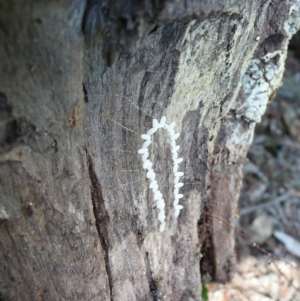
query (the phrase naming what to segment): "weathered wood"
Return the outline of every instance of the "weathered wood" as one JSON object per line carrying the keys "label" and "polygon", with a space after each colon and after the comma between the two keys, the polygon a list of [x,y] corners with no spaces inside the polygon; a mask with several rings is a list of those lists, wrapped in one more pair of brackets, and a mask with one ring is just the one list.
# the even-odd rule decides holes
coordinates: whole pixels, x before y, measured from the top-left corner
{"label": "weathered wood", "polygon": [[[200,300],[201,284],[200,261],[202,252],[202,274],[207,278],[223,282],[229,280],[234,270],[233,231],[215,219],[203,219],[203,210],[234,225],[234,216],[242,177],[241,169],[251,142],[255,123],[259,121],[265,105],[280,84],[288,40],[299,25],[299,17],[289,8],[300,9],[299,1],[222,1],[214,0],[210,5],[197,1],[187,5],[174,1],[166,1],[159,5],[148,6],[146,1],[141,3],[118,1],[20,1],[2,0],[0,6],[0,95],[1,105],[0,142],[0,177],[1,297],[5,300]],[[176,124],[176,131],[180,132],[180,156],[184,158],[181,168],[185,173],[182,203],[185,207],[176,221],[173,211],[172,162],[166,135],[161,131],[156,134],[151,150],[151,154],[160,187],[166,201],[167,227],[161,234],[154,201],[137,151],[142,145],[141,135],[151,127],[153,117],[158,118],[164,115]]]}

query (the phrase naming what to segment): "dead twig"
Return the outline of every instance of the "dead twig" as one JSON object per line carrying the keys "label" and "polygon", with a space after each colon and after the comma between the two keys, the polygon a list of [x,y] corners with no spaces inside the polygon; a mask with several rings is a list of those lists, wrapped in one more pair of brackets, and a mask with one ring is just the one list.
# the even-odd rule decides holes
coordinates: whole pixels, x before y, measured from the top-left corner
{"label": "dead twig", "polygon": [[295,196],[297,195],[294,190],[289,190],[284,194],[272,200],[257,205],[251,206],[241,209],[239,214],[240,216],[249,214],[256,211],[261,210],[273,205],[278,204],[289,199],[290,197]]}

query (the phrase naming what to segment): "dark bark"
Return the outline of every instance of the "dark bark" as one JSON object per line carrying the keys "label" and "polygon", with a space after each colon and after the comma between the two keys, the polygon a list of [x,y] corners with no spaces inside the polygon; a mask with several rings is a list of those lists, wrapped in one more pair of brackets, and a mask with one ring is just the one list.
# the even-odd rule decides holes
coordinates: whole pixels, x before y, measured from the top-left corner
{"label": "dark bark", "polygon": [[[200,258],[203,278],[227,282],[234,273],[233,225],[242,176],[241,170],[251,141],[255,123],[259,121],[266,105],[280,84],[288,40],[299,26],[299,1],[233,1],[187,2],[167,1],[150,3],[146,1],[21,1],[1,0],[0,5],[0,117],[0,198],[1,299],[7,300],[200,300],[201,285]],[[152,195],[137,151],[142,145],[141,135],[151,127],[153,117],[160,119],[164,114],[169,122],[176,121],[176,131],[180,132],[180,155],[184,160],[180,167],[185,173],[182,204],[184,208],[176,221],[172,212],[173,194],[170,149],[163,132],[156,133],[150,156],[155,160],[154,168],[166,203],[166,230],[161,233]],[[219,223],[224,218],[229,226]]]}

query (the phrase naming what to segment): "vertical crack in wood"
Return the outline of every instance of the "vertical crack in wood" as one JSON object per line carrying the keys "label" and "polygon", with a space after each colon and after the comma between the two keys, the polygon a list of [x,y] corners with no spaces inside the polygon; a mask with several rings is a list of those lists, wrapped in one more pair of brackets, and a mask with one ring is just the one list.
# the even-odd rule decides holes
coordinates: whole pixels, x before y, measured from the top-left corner
{"label": "vertical crack in wood", "polygon": [[201,251],[202,257],[200,261],[200,268],[202,279],[204,283],[212,281],[216,271],[214,257],[215,259],[215,252],[214,248],[212,235],[211,230],[212,225],[208,215],[207,214],[209,210],[206,203],[203,209],[200,220],[199,219],[198,226],[199,236],[201,247]]}
{"label": "vertical crack in wood", "polygon": [[148,280],[150,292],[151,298],[152,296],[153,301],[158,301],[158,289],[157,284],[155,280],[152,276],[152,274],[150,266],[149,258],[149,254],[147,251],[145,255],[146,269],[146,275]]}
{"label": "vertical crack in wood", "polygon": [[113,301],[112,292],[113,282],[112,278],[112,274],[109,259],[109,252],[110,246],[109,242],[107,225],[111,224],[110,223],[109,215],[105,207],[105,202],[103,198],[101,186],[96,174],[92,160],[87,150],[86,151],[87,162],[88,166],[89,176],[91,183],[91,197],[93,206],[93,210],[95,218],[95,223],[100,240],[102,248],[104,252],[105,266],[109,284],[110,292],[110,300]]}
{"label": "vertical crack in wood", "polygon": [[86,103],[90,102],[89,101],[88,93],[85,83],[84,85],[84,81],[82,84],[83,87],[84,101]]}

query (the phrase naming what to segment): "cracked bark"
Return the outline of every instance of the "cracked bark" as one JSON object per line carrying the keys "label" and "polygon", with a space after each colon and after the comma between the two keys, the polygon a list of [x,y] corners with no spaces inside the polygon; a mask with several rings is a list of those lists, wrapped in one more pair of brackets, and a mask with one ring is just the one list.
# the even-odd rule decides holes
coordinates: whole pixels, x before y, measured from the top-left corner
{"label": "cracked bark", "polygon": [[105,208],[105,202],[103,198],[102,193],[101,186],[97,178],[96,172],[95,172],[93,163],[89,154],[86,151],[87,159],[87,163],[91,185],[91,198],[93,205],[93,209],[95,220],[95,224],[100,240],[102,248],[104,253],[105,265],[110,291],[110,300],[113,301],[112,292],[112,278],[110,265],[109,258],[109,249],[110,249],[108,233],[107,228],[110,222],[109,215]]}
{"label": "cracked bark", "polygon": [[[0,280],[0,300],[173,300],[200,300],[201,278],[227,282],[234,273],[234,257],[233,230],[208,217],[214,215],[233,226],[237,199],[242,178],[241,170],[251,141],[255,123],[259,120],[265,106],[280,84],[288,40],[299,26],[299,1],[239,1],[193,1],[193,7],[180,1],[162,1],[153,5],[146,1],[108,1],[20,1],[3,0],[0,5],[0,142]],[[158,232],[157,214],[144,172],[136,153],[142,142],[139,136],[151,127],[152,116],[159,118],[164,115],[176,124],[176,131],[180,132],[180,156],[185,159],[180,169],[185,172],[183,209],[177,221],[173,218],[170,150],[163,134],[156,133],[150,155],[156,159],[154,166],[166,202],[167,224],[165,233]]]}

